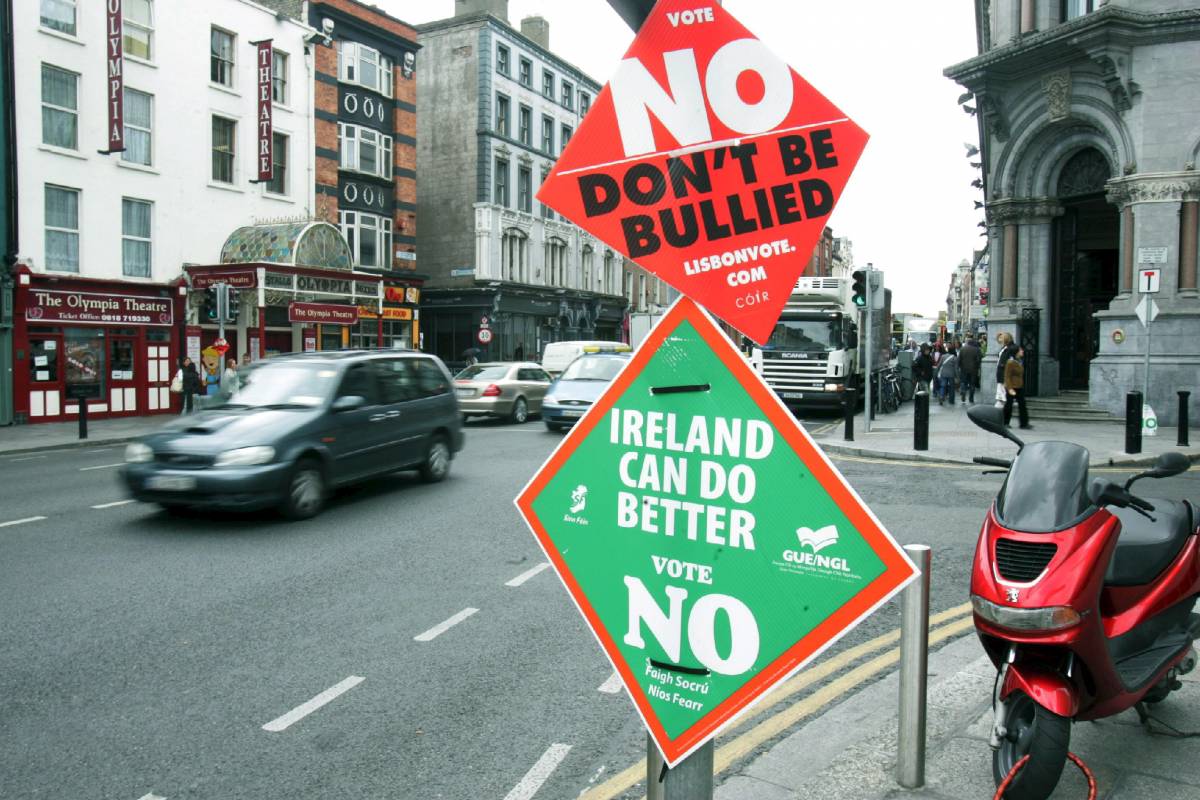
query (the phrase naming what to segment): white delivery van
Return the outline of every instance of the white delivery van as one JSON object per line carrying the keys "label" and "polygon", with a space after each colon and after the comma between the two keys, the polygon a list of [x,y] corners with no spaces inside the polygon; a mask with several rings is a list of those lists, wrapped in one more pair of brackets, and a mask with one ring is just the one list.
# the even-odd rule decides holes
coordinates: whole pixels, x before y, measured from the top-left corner
{"label": "white delivery van", "polygon": [[562,341],[546,344],[541,363],[544,370],[556,377],[577,357],[585,353],[614,352],[631,352],[630,346],[624,343],[608,341]]}

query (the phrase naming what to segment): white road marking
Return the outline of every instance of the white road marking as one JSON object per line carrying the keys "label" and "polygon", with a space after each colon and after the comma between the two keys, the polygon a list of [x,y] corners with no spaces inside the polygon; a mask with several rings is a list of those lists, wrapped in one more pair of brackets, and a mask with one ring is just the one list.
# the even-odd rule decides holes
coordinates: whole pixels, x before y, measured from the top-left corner
{"label": "white road marking", "polygon": [[438,625],[414,637],[415,641],[426,642],[432,640],[450,628],[466,619],[480,610],[476,608],[466,608]]}
{"label": "white road marking", "polygon": [[133,498],[124,500],[90,506],[94,509],[103,509],[120,506],[136,502]]}
{"label": "white road marking", "polygon": [[36,460],[45,458],[47,456],[41,455],[36,456],[19,457],[7,459],[5,460],[11,463],[22,462],[32,460]]}
{"label": "white road marking", "polygon": [[148,793],[138,800],[167,800],[167,798],[156,795],[152,793]]}
{"label": "white road marking", "polygon": [[341,682],[319,694],[310,700],[276,719],[262,726],[263,730],[274,732],[282,731],[333,700],[350,689],[362,682],[365,678],[358,676],[350,676]]}
{"label": "white road marking", "polygon": [[106,464],[87,467],[82,468],[78,471],[87,471],[110,468],[119,467],[124,465],[122,461],[122,463]]}
{"label": "white road marking", "polygon": [[538,565],[505,583],[505,586],[512,587],[518,587],[520,586],[550,566],[549,562],[543,562]]}
{"label": "white road marking", "polygon": [[0,523],[0,527],[4,527],[13,526],[26,523],[38,521],[46,519],[45,515],[32,517],[9,521]]}
{"label": "white road marking", "polygon": [[603,693],[616,694],[620,692],[623,685],[618,673],[615,669],[611,675],[597,690]]}
{"label": "white road marking", "polygon": [[504,800],[530,800],[570,751],[572,746],[563,744],[552,744],[516,786],[505,796]]}

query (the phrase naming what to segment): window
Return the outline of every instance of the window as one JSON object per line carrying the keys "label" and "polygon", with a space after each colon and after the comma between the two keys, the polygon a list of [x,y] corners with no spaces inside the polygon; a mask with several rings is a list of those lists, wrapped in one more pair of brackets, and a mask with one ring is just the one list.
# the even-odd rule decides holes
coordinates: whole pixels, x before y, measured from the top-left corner
{"label": "window", "polygon": [[366,127],[345,123],[339,123],[340,164],[342,168],[356,171],[388,179],[392,177],[393,139]]}
{"label": "window", "polygon": [[340,44],[338,58],[339,80],[359,85],[376,91],[388,97],[393,97],[393,62],[391,58],[368,46],[355,42],[343,40]]}
{"label": "window", "polygon": [[522,211],[526,213],[531,213],[532,205],[532,173],[529,167],[521,166],[518,170],[518,210]]}
{"label": "window", "polygon": [[614,265],[615,259],[612,250],[606,250],[603,259],[603,273],[600,279],[599,292],[606,294],[614,294],[616,283],[614,276]]}
{"label": "window", "polygon": [[561,130],[561,140],[560,145],[563,150],[565,150],[569,140],[573,134],[573,130],[571,126],[566,125],[562,125]]}
{"label": "window", "polygon": [[[550,208],[550,207],[543,203],[541,206],[541,216],[545,219],[549,220],[554,218],[554,213]],[[548,167],[544,167],[541,174],[541,184],[544,184],[548,177],[550,171]]]}
{"label": "window", "polygon": [[45,261],[48,269],[75,272],[79,272],[79,190],[46,185],[44,198],[45,232]]}
{"label": "window", "polygon": [[339,219],[343,233],[349,245],[356,264],[363,267],[390,268],[391,264],[392,240],[393,225],[391,219],[373,214],[351,211],[339,212]]}
{"label": "window", "polygon": [[554,120],[547,116],[543,116],[542,125],[542,151],[548,154],[552,154],[554,145]]}
{"label": "window", "polygon": [[1096,0],[1062,0],[1062,19],[1065,21],[1085,15],[1095,10]]}
{"label": "window", "polygon": [[519,60],[519,75],[518,80],[521,85],[527,87],[531,87],[531,81],[532,63],[529,59],[522,57]]}
{"label": "window", "polygon": [[152,162],[152,111],[153,99],[151,95],[125,87],[124,92],[124,118],[125,151],[121,155],[122,161],[149,166]]}
{"label": "window", "polygon": [[531,146],[531,141],[532,111],[530,107],[522,105],[519,110],[519,141],[526,146]]}
{"label": "window", "polygon": [[567,246],[564,241],[555,237],[548,240],[545,246],[545,261],[547,273],[547,284],[553,287],[566,288],[565,276]]}
{"label": "window", "polygon": [[590,104],[591,100],[590,95],[584,92],[580,92],[580,115],[586,115],[590,108]]}
{"label": "window", "polygon": [[497,95],[496,102],[495,132],[506,137],[510,135],[510,103],[509,98],[503,95]]}
{"label": "window", "polygon": [[550,71],[543,68],[543,87],[542,91],[544,96],[552,100],[554,99],[555,95],[554,91],[555,85],[555,75]]}
{"label": "window", "polygon": [[211,49],[210,60],[210,80],[214,83],[229,87],[234,86],[234,38],[232,34],[214,27],[211,31],[210,38]]}
{"label": "window", "polygon": [[495,166],[494,191],[494,203],[507,208],[509,205],[509,162],[503,159],[496,159]]}
{"label": "window", "polygon": [[42,27],[68,34],[72,36],[76,36],[76,0],[40,0],[40,23]]}
{"label": "window", "polygon": [[581,281],[580,288],[586,291],[595,291],[596,287],[593,280],[594,252],[594,248],[590,245],[584,245],[581,252]]}
{"label": "window", "polygon": [[124,276],[149,278],[151,274],[151,220],[152,204],[146,201],[123,198],[122,203],[122,267]]}
{"label": "window", "polygon": [[366,405],[377,405],[380,400],[375,371],[370,363],[353,364],[346,372],[336,397],[345,397],[358,396],[364,398]]}
{"label": "window", "polygon": [[236,137],[236,121],[216,116],[212,116],[212,180],[220,183],[233,184],[235,177]]}
{"label": "window", "polygon": [[153,54],[153,9],[152,0],[124,0],[122,5],[123,27],[123,48],[124,54],[151,61]]}
{"label": "window", "polygon": [[418,395],[415,376],[411,373],[406,364],[406,359],[387,359],[375,362],[379,370],[379,377],[383,395],[382,399],[385,404],[401,402],[416,399]]}
{"label": "window", "polygon": [[415,378],[416,386],[419,397],[433,397],[449,393],[450,387],[445,375],[435,362],[427,358],[407,359]]}
{"label": "window", "polygon": [[563,79],[561,86],[561,104],[568,109],[574,110],[574,86],[569,82]]}
{"label": "window", "polygon": [[42,68],[42,140],[44,144],[74,150],[78,149],[78,108],[77,101],[79,75],[44,64]]}
{"label": "window", "polygon": [[501,278],[508,281],[527,282],[528,242],[527,235],[519,229],[509,228],[504,231],[502,238],[501,267],[502,271]]}
{"label": "window", "polygon": [[289,138],[286,134],[272,133],[272,177],[266,186],[266,191],[285,196],[288,192],[287,171]]}
{"label": "window", "polygon": [[274,104],[286,105],[288,101],[288,87],[287,83],[288,65],[288,53],[273,49],[272,56],[272,100]]}
{"label": "window", "polygon": [[509,48],[504,45],[498,45],[497,50],[497,70],[499,73],[507,76],[510,75],[510,53]]}

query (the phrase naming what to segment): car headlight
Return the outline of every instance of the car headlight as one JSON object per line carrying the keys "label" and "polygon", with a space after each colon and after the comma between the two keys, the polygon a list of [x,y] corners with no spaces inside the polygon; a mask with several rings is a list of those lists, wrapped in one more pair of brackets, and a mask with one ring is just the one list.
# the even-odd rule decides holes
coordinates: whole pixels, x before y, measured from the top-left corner
{"label": "car headlight", "polygon": [[543,397],[543,403],[557,403],[557,398],[552,395],[548,394]]}
{"label": "car headlight", "polygon": [[1077,624],[1083,619],[1079,612],[1068,606],[1061,606],[1034,608],[1018,608],[1001,606],[973,594],[971,598],[975,613],[998,626],[1013,630],[1030,631],[1053,631],[1068,628]]}
{"label": "car headlight", "polygon": [[154,456],[153,451],[148,445],[140,442],[128,443],[124,453],[124,460],[128,463],[144,463],[152,461]]}
{"label": "car headlight", "polygon": [[218,455],[214,462],[214,467],[247,466],[259,465],[270,462],[275,456],[275,448],[268,446],[255,446],[236,449],[223,452]]}

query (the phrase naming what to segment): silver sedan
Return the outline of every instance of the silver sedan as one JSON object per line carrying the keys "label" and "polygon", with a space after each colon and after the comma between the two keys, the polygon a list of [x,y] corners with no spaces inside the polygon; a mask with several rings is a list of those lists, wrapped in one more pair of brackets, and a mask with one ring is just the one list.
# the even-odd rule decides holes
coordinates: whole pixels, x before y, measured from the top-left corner
{"label": "silver sedan", "polygon": [[455,376],[456,393],[464,420],[472,416],[486,416],[506,418],[517,424],[525,423],[530,415],[540,413],[543,399],[552,379],[538,364],[530,362],[492,362],[470,365]]}

